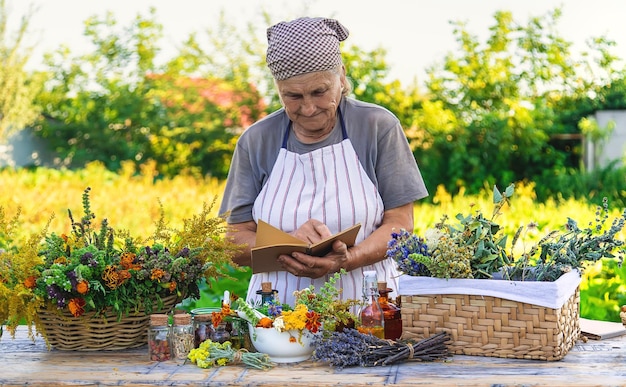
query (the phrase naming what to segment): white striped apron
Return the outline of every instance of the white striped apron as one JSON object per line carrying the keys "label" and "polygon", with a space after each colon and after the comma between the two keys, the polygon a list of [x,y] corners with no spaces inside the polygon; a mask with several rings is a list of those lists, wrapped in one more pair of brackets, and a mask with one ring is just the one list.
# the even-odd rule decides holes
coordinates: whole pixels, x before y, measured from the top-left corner
{"label": "white striped apron", "polygon": [[[362,167],[350,140],[348,139],[341,111],[338,112],[343,135],[342,142],[304,154],[298,154],[287,150],[287,140],[291,130],[291,123],[287,126],[283,142],[277,160],[267,181],[255,201],[253,208],[253,217],[257,224],[260,219],[286,232],[292,232],[308,220],[314,218],[324,222],[333,234],[357,223],[361,223],[361,228],[357,238],[357,244],[371,233],[381,224],[384,210],[382,199],[375,186]],[[281,302],[293,305],[294,300],[293,292],[314,285],[317,290],[330,276],[326,276],[316,279],[295,276],[285,271],[253,274],[249,286],[247,300],[252,303],[258,301],[256,291],[260,289],[262,282],[270,282],[277,291]],[[395,262],[389,258],[377,263],[352,270],[337,283],[337,287],[342,289],[342,299],[360,299],[362,295],[363,270],[377,270],[378,281],[386,280],[390,287],[397,289],[397,272]]]}

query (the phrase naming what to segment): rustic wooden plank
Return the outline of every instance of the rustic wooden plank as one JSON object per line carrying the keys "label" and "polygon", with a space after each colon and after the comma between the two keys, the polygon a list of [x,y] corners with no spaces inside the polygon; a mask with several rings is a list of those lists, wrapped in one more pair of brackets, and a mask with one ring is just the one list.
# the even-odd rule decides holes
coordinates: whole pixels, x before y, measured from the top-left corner
{"label": "rustic wooden plank", "polygon": [[227,386],[266,386],[283,385],[306,386],[348,386],[387,385],[405,387],[422,385],[445,386],[567,385],[572,386],[613,386],[626,384],[626,336],[600,341],[578,342],[562,360],[550,362],[537,360],[509,359],[493,357],[456,355],[445,361],[428,363],[408,362],[386,367],[354,367],[341,370],[311,361],[288,365],[280,365],[269,371],[248,369],[242,366],[229,366],[210,369],[201,369],[192,364],[179,361],[155,362],[149,361],[146,347],[121,351],[78,352],[52,350],[48,351],[40,337],[34,343],[27,337],[25,329],[20,329],[14,340],[6,333],[0,341],[0,386],[46,386],[50,385],[111,386],[173,386],[196,385]]}

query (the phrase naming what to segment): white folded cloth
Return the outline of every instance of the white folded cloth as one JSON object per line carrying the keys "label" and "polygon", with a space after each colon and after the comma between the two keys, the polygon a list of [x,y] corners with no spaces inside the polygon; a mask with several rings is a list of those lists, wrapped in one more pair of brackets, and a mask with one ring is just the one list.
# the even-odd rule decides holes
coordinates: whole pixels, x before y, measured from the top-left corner
{"label": "white folded cloth", "polygon": [[399,277],[398,295],[426,295],[449,294],[462,294],[484,296],[489,296],[556,309],[560,308],[572,295],[581,282],[581,276],[579,271],[575,270],[563,275],[555,281],[550,282],[540,281],[513,281],[493,279],[446,279],[403,275]]}

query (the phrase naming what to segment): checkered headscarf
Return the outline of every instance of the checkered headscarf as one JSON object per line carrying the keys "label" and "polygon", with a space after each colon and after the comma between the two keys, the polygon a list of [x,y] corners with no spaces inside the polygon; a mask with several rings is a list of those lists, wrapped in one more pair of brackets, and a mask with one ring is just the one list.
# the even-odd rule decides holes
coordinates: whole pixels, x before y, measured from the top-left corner
{"label": "checkered headscarf", "polygon": [[281,22],[267,29],[268,46],[266,59],[268,67],[276,80],[283,80],[294,76],[312,72],[328,70],[337,67],[342,63],[339,43],[348,37],[349,31],[341,24],[337,20],[325,18],[308,18],[304,17],[288,22]]}

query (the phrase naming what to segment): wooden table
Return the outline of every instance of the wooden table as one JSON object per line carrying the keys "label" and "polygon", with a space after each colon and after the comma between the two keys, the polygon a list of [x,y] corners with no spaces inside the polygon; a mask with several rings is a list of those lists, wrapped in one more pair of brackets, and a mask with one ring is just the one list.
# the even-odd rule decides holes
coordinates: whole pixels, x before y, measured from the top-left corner
{"label": "wooden table", "polygon": [[325,365],[309,361],[290,365],[280,365],[268,371],[260,371],[234,365],[209,369],[201,369],[190,363],[182,364],[176,361],[152,362],[147,360],[147,347],[122,351],[80,352],[47,350],[41,337],[34,344],[27,336],[25,329],[19,329],[15,340],[6,331],[0,342],[0,386],[39,386],[58,385],[105,386],[180,386],[184,385],[239,386],[360,386],[369,385],[416,386],[420,385],[451,386],[609,386],[626,385],[626,336],[600,341],[590,340],[586,342],[580,341],[562,360],[553,362],[455,355],[445,361],[428,363],[410,362],[384,367],[335,369]]}

